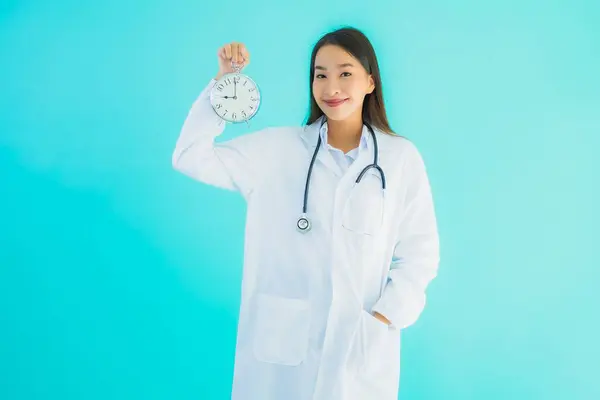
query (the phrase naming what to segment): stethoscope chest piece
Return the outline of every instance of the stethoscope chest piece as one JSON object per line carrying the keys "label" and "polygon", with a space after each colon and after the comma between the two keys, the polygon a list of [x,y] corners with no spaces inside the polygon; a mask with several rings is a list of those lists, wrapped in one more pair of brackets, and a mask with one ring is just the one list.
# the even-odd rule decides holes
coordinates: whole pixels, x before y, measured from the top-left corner
{"label": "stethoscope chest piece", "polygon": [[311,224],[305,213],[303,213],[300,217],[297,222],[297,229],[300,233],[304,233],[308,232],[311,228]]}

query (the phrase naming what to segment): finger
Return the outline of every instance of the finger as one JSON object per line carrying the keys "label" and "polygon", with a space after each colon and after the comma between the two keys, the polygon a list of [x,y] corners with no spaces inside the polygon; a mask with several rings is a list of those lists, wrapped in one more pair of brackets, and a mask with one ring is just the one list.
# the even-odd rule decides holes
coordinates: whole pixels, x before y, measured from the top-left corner
{"label": "finger", "polygon": [[224,46],[225,53],[226,59],[226,60],[230,60],[232,55],[231,43]]}
{"label": "finger", "polygon": [[242,44],[240,47],[240,52],[242,59],[246,65],[247,64],[248,64],[250,56],[249,57],[249,53],[245,45]]}
{"label": "finger", "polygon": [[239,44],[235,42],[231,44],[232,60],[234,63],[238,63],[239,61]]}
{"label": "finger", "polygon": [[219,59],[224,60],[226,59],[225,49],[224,47],[220,47],[218,50],[218,55]]}

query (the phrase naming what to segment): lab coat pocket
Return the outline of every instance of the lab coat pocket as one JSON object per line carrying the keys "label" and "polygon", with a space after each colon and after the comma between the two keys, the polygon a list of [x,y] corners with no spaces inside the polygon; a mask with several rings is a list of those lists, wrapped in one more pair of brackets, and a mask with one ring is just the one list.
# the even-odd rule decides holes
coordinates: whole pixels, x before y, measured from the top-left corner
{"label": "lab coat pocket", "polygon": [[[363,339],[364,351],[364,359],[359,371],[365,378],[373,381],[377,381],[387,376],[393,375],[397,369],[399,373],[400,332],[396,329],[380,321],[369,312],[363,311],[363,321],[364,335]],[[382,386],[385,383],[381,382]]]}
{"label": "lab coat pocket", "polygon": [[361,235],[374,235],[380,231],[383,223],[385,208],[385,197],[380,176],[375,173],[366,173],[360,182],[353,185],[344,204],[342,218],[342,225],[345,229]]}
{"label": "lab coat pocket", "polygon": [[257,360],[264,362],[292,366],[299,365],[306,357],[308,346],[310,319],[310,310],[308,300],[288,298],[264,294],[258,294],[256,301],[256,312],[253,345],[254,354]]}

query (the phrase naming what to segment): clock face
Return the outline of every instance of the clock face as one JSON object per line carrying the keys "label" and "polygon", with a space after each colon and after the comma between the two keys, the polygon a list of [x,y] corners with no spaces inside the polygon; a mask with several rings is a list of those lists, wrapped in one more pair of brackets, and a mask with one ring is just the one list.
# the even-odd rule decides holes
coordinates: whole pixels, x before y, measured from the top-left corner
{"label": "clock face", "polygon": [[212,89],[210,98],[212,107],[221,118],[227,121],[236,123],[246,121],[252,118],[258,110],[260,103],[260,93],[258,88],[254,81],[244,74],[236,73],[231,73],[225,75],[218,80]]}

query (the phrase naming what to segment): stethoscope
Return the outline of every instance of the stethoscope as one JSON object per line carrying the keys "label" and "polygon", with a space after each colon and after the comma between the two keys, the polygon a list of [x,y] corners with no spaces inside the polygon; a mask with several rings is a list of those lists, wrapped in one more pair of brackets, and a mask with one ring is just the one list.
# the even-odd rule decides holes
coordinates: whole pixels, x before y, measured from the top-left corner
{"label": "stethoscope", "polygon": [[[307,216],[307,204],[309,184],[313,168],[321,143],[321,135],[318,135],[318,141],[311,160],[306,180],[304,193],[303,208],[302,213],[297,222],[297,230],[301,233],[305,233],[309,231],[312,225],[310,220]],[[385,190],[386,186],[385,175],[378,163],[378,144],[375,133],[369,123],[364,122],[370,132],[373,139],[374,147],[374,156],[373,163],[362,169],[355,182],[355,185],[359,183],[364,175],[369,169],[374,168],[378,170],[381,177],[381,181],[382,189]],[[325,117],[321,123],[321,127],[326,120]]]}

